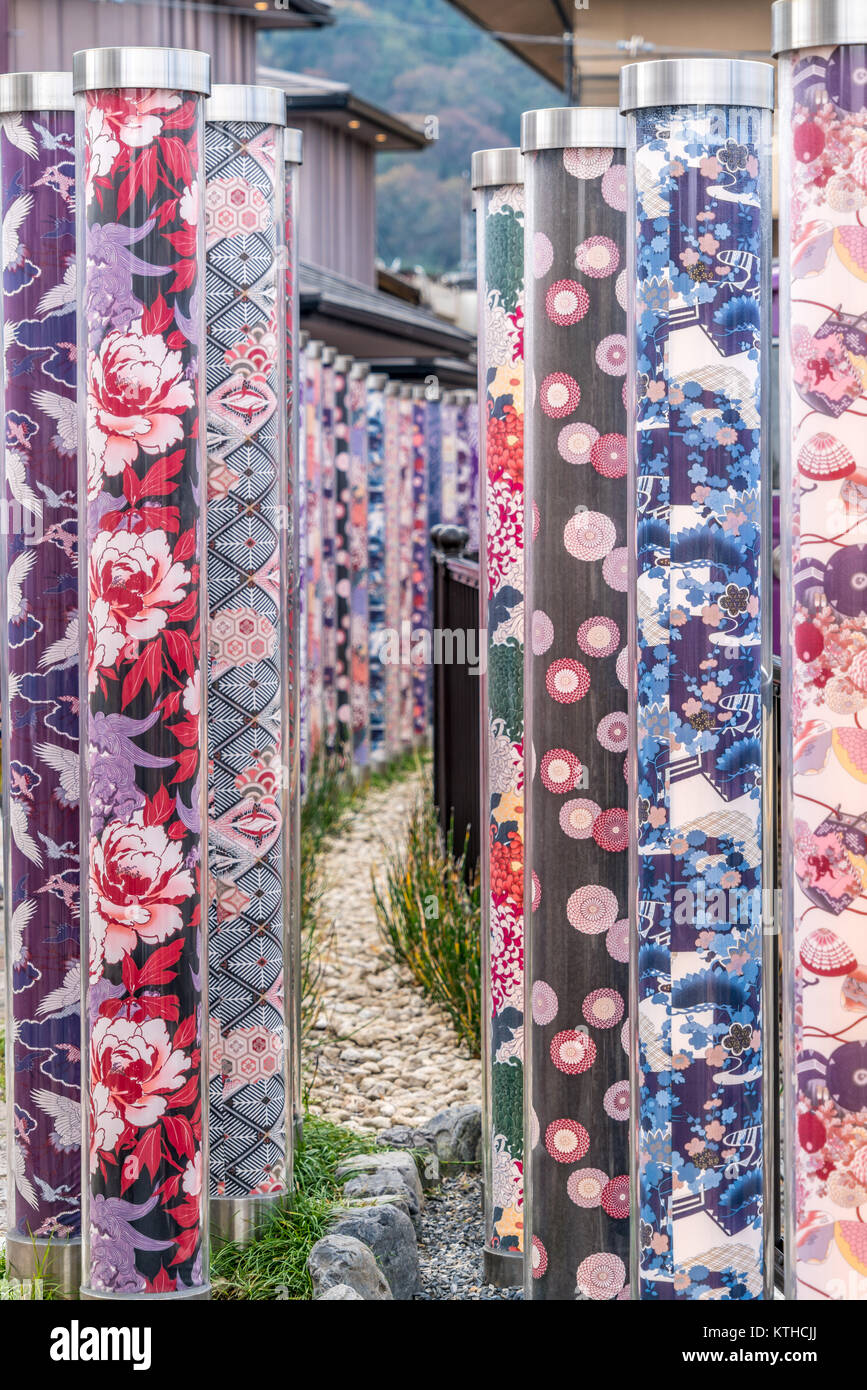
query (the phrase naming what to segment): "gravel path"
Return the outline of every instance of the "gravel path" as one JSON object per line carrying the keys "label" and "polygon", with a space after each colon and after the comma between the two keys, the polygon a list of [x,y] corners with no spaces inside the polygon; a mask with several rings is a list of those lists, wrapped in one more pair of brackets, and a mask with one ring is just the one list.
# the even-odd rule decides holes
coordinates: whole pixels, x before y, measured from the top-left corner
{"label": "gravel path", "polygon": [[324,917],[333,925],[323,957],[322,1007],[316,1028],[306,1045],[305,1076],[311,1110],[359,1132],[375,1132],[395,1124],[419,1125],[450,1104],[480,1103],[480,1065],[458,1041],[444,1012],[422,996],[406,970],[393,964],[378,931],[371,888],[371,871],[382,876],[386,853],[403,843],[408,819],[421,785],[421,774],[413,774],[398,782],[368,792],[341,836],[324,854],[325,890],[322,907]]}
{"label": "gravel path", "polygon": [[484,1241],[481,1178],[476,1175],[463,1175],[444,1180],[440,1191],[427,1193],[419,1234],[421,1289],[415,1296],[415,1301],[468,1301],[521,1300],[523,1296],[521,1289],[502,1289],[483,1283],[482,1249]]}

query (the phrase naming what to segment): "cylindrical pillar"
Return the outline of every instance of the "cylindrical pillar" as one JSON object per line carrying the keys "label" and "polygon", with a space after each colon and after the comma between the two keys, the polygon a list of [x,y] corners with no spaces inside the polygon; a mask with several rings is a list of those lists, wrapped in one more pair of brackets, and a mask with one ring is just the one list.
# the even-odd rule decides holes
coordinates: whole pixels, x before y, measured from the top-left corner
{"label": "cylindrical pillar", "polygon": [[[307,447],[306,392],[307,368],[306,352],[310,334],[303,330],[298,333],[298,355],[296,373],[296,388],[293,394],[293,407],[297,418],[296,461],[297,494],[295,503],[297,527],[298,600],[296,645],[296,678],[298,713],[299,765],[300,800],[302,804],[306,793],[307,771],[309,754],[308,737],[306,634],[307,621],[306,566],[307,547],[306,528],[306,469]],[[287,202],[290,197],[290,165],[287,160]],[[297,249],[297,229],[295,229],[295,246]],[[294,282],[297,287],[297,273]]]}
{"label": "cylindrical pillar", "polygon": [[780,55],[780,330],[782,610],[781,752],[785,1209],[786,1296],[791,1299],[867,1300],[867,1011],[863,856],[867,845],[864,786],[867,766],[863,753],[867,683],[862,678],[867,644],[867,448],[864,425],[864,358],[867,353],[867,183],[865,177],[867,14],[862,5],[775,4],[773,50]]}
{"label": "cylindrical pillar", "polygon": [[368,558],[369,690],[369,760],[372,769],[382,768],[388,761],[386,738],[386,698],[387,666],[382,657],[387,657],[386,548],[386,480],[387,468],[385,448],[385,395],[388,379],[384,374],[370,374],[366,380],[368,429],[367,444],[368,523],[367,530]]}
{"label": "cylindrical pillar", "polygon": [[290,694],[287,510],[284,122],[285,94],[273,87],[216,85],[206,106],[205,287],[208,456],[207,565],[209,674],[207,703],[209,864],[208,962],[210,1099],[209,1187],[212,1238],[248,1244],[291,1187],[293,1125],[286,1123],[289,1086],[289,1023],[284,971],[291,875]]}
{"label": "cylindrical pillar", "polygon": [[425,434],[428,470],[428,515],[431,528],[441,523],[442,457],[442,398],[438,391],[435,395],[426,397],[425,420]]}
{"label": "cylindrical pillar", "polygon": [[337,624],[337,400],[338,385],[343,375],[337,367],[337,352],[327,345],[322,352],[321,428],[322,629],[323,737],[324,755],[330,759],[338,755],[338,703],[337,670],[338,653]]}
{"label": "cylindrical pillar", "polygon": [[89,1091],[89,1172],[83,1214],[83,1298],[208,1297],[205,920],[207,895],[205,728],[204,443],[204,97],[209,92],[209,55],[181,50],[112,48],[78,52],[72,64],[77,113],[79,293],[78,359],[85,373],[79,397],[84,457],[79,471],[81,659],[88,672],[88,698],[81,701],[82,864],[89,876],[81,932],[90,949],[83,1064]]}
{"label": "cylindrical pillar", "polygon": [[336,732],[336,751],[342,767],[351,767],[353,745],[350,677],[351,655],[351,595],[352,587],[350,549],[350,461],[349,379],[354,362],[350,356],[340,355],[334,361],[334,404],[332,425],[334,438],[334,511],[335,533],[334,562],[334,628]]}
{"label": "cylindrical pillar", "polygon": [[5,74],[0,80],[0,214],[16,245],[7,245],[2,298],[5,514],[0,541],[0,592],[4,598],[5,648],[2,670],[3,901],[6,951],[9,1170],[5,1276],[20,1280],[49,1277],[65,1297],[77,1298],[80,1281],[81,1130],[78,755],[79,662],[76,551],[77,471],[75,320],[76,247],[73,96],[68,73]]}
{"label": "cylindrical pillar", "polygon": [[479,544],[479,502],[478,409],[476,393],[472,391],[461,391],[457,393],[455,419],[456,456],[455,461],[455,523],[468,531],[467,551],[477,553]]}
{"label": "cylindrical pillar", "polygon": [[[629,229],[631,407],[635,428],[630,434],[630,674],[634,696],[629,783],[634,815],[632,831],[633,999],[630,1011],[633,1072],[633,1292],[647,1299],[761,1299],[772,1286],[772,1218],[766,1207],[773,1135],[766,1108],[763,1038],[773,1040],[775,1021],[765,1017],[763,890],[771,884],[770,630],[765,615],[770,592],[769,515],[768,394],[773,70],[768,64],[692,59],[629,65],[622,71],[621,104],[628,120],[629,205],[637,210]],[[624,351],[609,340],[598,351],[609,364]]]}
{"label": "cylindrical pillar", "polygon": [[439,520],[441,524],[458,524],[457,507],[458,391],[445,391],[442,396],[440,414],[441,428],[440,475],[440,497]]}
{"label": "cylindrical pillar", "polygon": [[399,740],[401,752],[407,752],[412,748],[414,739],[412,641],[413,594],[414,463],[413,444],[413,387],[405,383],[401,388],[399,400],[399,455],[400,477],[399,546],[400,619],[399,626],[400,650],[399,667],[400,709]]}
{"label": "cylindrical pillar", "polygon": [[411,553],[412,600],[411,624],[413,648],[412,661],[412,732],[414,746],[420,747],[426,744],[430,724],[428,686],[432,655],[430,550],[429,533],[426,424],[427,412],[424,388],[416,385],[412,391],[411,467],[412,534]]}
{"label": "cylindrical pillar", "polygon": [[304,516],[304,546],[302,553],[305,589],[305,625],[304,630],[307,717],[306,766],[308,780],[324,748],[322,550],[322,411],[323,343],[310,339],[305,350],[304,414],[305,418],[305,465],[306,481]]}
{"label": "cylindrical pillar", "polygon": [[478,356],[480,414],[480,626],[487,654],[481,690],[481,912],[483,979],[483,1148],[485,1215],[484,1265],[487,1281],[503,1286],[521,1285],[524,1222],[523,1193],[523,841],[524,837],[523,626],[524,556],[524,193],[521,155],[518,149],[496,149],[473,154],[472,181],[477,200]]}
{"label": "cylindrical pillar", "polygon": [[387,761],[395,760],[402,752],[402,678],[401,655],[402,593],[401,565],[402,557],[402,507],[403,503],[401,429],[401,383],[390,380],[385,387],[384,406],[385,436],[385,580],[386,636],[379,658],[385,661],[385,742]]}
{"label": "cylindrical pillar", "polygon": [[526,113],[521,127],[525,184],[526,404],[525,447],[525,638],[524,735],[528,774],[524,791],[525,1055],[525,1293],[534,1300],[610,1300],[628,1297],[629,1193],[627,1008],[628,982],[627,788],[623,772],[627,741],[625,568],[627,529],[624,276],[625,208],[624,125],[615,109],[590,107]]}
{"label": "cylindrical pillar", "polygon": [[349,674],[353,772],[359,778],[365,778],[369,773],[370,750],[370,693],[368,539],[368,407],[367,380],[370,371],[368,363],[357,363],[351,368],[348,389],[349,453],[348,524],[348,543],[350,578]]}
{"label": "cylindrical pillar", "polygon": [[298,198],[299,172],[303,156],[303,139],[301,131],[288,127],[284,132],[284,235],[286,254],[285,309],[285,341],[287,420],[286,434],[287,492],[286,532],[289,603],[283,619],[286,623],[289,689],[288,728],[289,749],[286,804],[287,898],[284,980],[289,1026],[289,1071],[294,1134],[300,1137],[303,1121],[303,1101],[301,1067],[302,996],[301,883],[300,817],[304,747],[301,719],[304,702],[305,669],[303,639],[305,577],[302,567],[302,511],[305,495],[301,425],[303,406],[302,336],[299,330],[299,265]]}

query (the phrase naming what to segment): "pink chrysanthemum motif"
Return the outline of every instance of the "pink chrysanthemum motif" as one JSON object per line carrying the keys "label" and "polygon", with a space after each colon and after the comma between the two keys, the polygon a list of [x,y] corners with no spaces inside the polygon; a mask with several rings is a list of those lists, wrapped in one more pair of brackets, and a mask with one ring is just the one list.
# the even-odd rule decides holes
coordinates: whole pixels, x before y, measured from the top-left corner
{"label": "pink chrysanthemum motif", "polygon": [[549,237],[544,232],[538,231],[534,234],[533,247],[533,273],[536,278],[540,278],[548,273],[553,262],[553,246]]}
{"label": "pink chrysanthemum motif", "polygon": [[540,525],[540,511],[535,499],[532,504],[532,537],[535,541],[538,536]]}
{"label": "pink chrysanthemum motif", "polygon": [[867,692],[867,648],[863,648],[854,656],[848,670],[847,674],[852,683],[862,692]]}
{"label": "pink chrysanthemum motif", "polygon": [[618,752],[624,752],[628,746],[628,718],[626,714],[619,712],[611,712],[600,721],[597,727],[597,738],[602,747],[609,751]]}
{"label": "pink chrysanthemum motif", "polygon": [[600,369],[608,375],[617,376],[623,376],[627,368],[627,347],[625,335],[620,334],[607,335],[598,345],[595,354],[595,360]]}
{"label": "pink chrysanthemum motif", "polygon": [[568,552],[577,559],[587,562],[603,559],[613,548],[616,537],[616,529],[610,518],[601,513],[590,511],[584,511],[576,513],[567,520],[564,530],[564,545]]}
{"label": "pink chrysanthemum motif", "polygon": [[545,301],[546,313],[553,324],[560,326],[571,326],[581,320],[587,312],[591,300],[584,286],[573,280],[565,279],[554,282],[547,291]]}
{"label": "pink chrysanthemum motif", "polygon": [[531,908],[534,913],[537,910],[541,900],[541,885],[537,874],[534,870],[532,873],[532,887]]}
{"label": "pink chrysanthemum motif", "polygon": [[569,415],[577,408],[581,397],[580,387],[576,380],[568,374],[558,371],[548,375],[541,384],[539,395],[541,408],[551,418],[558,419]]}
{"label": "pink chrysanthemum motif", "polygon": [[544,654],[550,647],[554,638],[554,629],[550,617],[542,610],[536,610],[532,615],[531,642],[533,654],[537,656]]}
{"label": "pink chrysanthemum motif", "polygon": [[540,1278],[546,1273],[548,1262],[547,1250],[537,1236],[533,1236],[532,1241],[531,1266],[533,1278]]}
{"label": "pink chrysanthemum motif", "polygon": [[577,636],[578,645],[589,657],[606,657],[616,651],[620,640],[620,631],[616,622],[606,616],[600,615],[585,620],[578,629]]}
{"label": "pink chrysanthemum motif", "polygon": [[578,1207],[586,1209],[593,1209],[600,1205],[602,1192],[609,1183],[608,1175],[600,1169],[585,1168],[577,1170],[570,1175],[567,1181],[567,1194],[572,1202]]}
{"label": "pink chrysanthemum motif", "polygon": [[624,648],[618,656],[616,666],[616,674],[619,681],[625,690],[628,686],[628,676],[629,670],[628,659],[628,649]]}
{"label": "pink chrysanthemum motif", "polygon": [[585,696],[590,686],[590,677],[587,668],[581,663],[570,658],[562,658],[551,663],[546,673],[546,691],[556,702],[564,704],[575,703]]}
{"label": "pink chrysanthemum motif", "polygon": [[559,820],[561,828],[571,839],[589,839],[592,833],[592,826],[601,809],[597,803],[591,800],[582,798],[568,800],[560,809]]}
{"label": "pink chrysanthemum motif", "polygon": [[627,309],[627,273],[625,269],[620,271],[615,282],[615,295],[618,303],[624,311]]}
{"label": "pink chrysanthemum motif", "polygon": [[606,932],[617,918],[618,905],[616,896],[610,889],[598,884],[589,884],[574,890],[567,903],[567,917],[571,925],[577,930],[585,934],[594,935]]}
{"label": "pink chrysanthemum motif", "polygon": [[593,830],[593,836],[600,848],[610,852],[624,851],[628,846],[628,812],[622,808],[610,808],[603,811],[594,823]]}
{"label": "pink chrysanthemum motif", "polygon": [[587,1153],[589,1146],[589,1135],[584,1126],[572,1119],[558,1119],[548,1125],[545,1135],[545,1146],[551,1157],[562,1163],[573,1163],[579,1161]]}
{"label": "pink chrysanthemum motif", "polygon": [[601,183],[602,196],[606,203],[617,211],[625,212],[627,205],[627,182],[625,165],[619,164],[612,164],[603,175]]}
{"label": "pink chrysanthemum motif", "polygon": [[592,447],[599,437],[599,431],[588,423],[577,421],[568,424],[561,429],[558,435],[557,445],[560,456],[568,462],[576,465],[585,464],[590,460]]}
{"label": "pink chrysanthemum motif", "polygon": [[606,1090],[603,1099],[603,1106],[607,1114],[615,1120],[627,1120],[629,1116],[630,1096],[630,1089],[628,1080],[623,1080],[615,1083]]}
{"label": "pink chrysanthemum motif", "polygon": [[630,1205],[629,1196],[629,1178],[625,1175],[620,1175],[611,1180],[605,1187],[601,1196],[601,1204],[606,1213],[611,1217],[617,1219],[623,1219],[628,1218]]}
{"label": "pink chrysanthemum motif", "polygon": [[551,1059],[557,1069],[567,1074],[579,1074],[588,1070],[596,1060],[596,1045],[587,1033],[574,1030],[564,1030],[553,1037],[550,1047]]}
{"label": "pink chrysanthemum motif", "polygon": [[578,758],[567,749],[558,748],[546,752],[541,759],[540,768],[540,777],[545,788],[552,792],[560,794],[573,790],[578,786],[582,772],[582,765]]}
{"label": "pink chrysanthemum motif", "polygon": [[532,1014],[534,1022],[543,1026],[551,1023],[556,1016],[559,1005],[556,993],[550,985],[543,981],[538,980],[533,983],[532,990]]}
{"label": "pink chrysanthemum motif", "polygon": [[623,1261],[615,1255],[607,1252],[601,1252],[586,1257],[578,1267],[576,1278],[578,1288],[585,1297],[594,1301],[606,1301],[616,1298],[624,1287],[626,1276],[626,1271]]}
{"label": "pink chrysanthemum motif", "polygon": [[629,1019],[625,1020],[621,1029],[620,1038],[621,1046],[627,1057],[630,1055]]}
{"label": "pink chrysanthemum motif", "polygon": [[566,148],[563,152],[563,161],[565,170],[574,177],[584,180],[600,178],[612,164],[614,152],[612,148]]}
{"label": "pink chrysanthemum motif", "polygon": [[602,566],[603,578],[609,587],[618,592],[626,592],[628,581],[628,559],[626,547],[617,547],[606,556]]}
{"label": "pink chrysanthemum motif", "polygon": [[622,996],[614,989],[605,987],[593,991],[586,996],[582,1004],[582,1013],[587,1023],[600,1028],[614,1028],[622,1019],[625,1006]]}
{"label": "pink chrysanthemum motif", "polygon": [[615,479],[625,476],[627,469],[627,442],[624,435],[617,433],[609,433],[602,436],[596,441],[591,450],[591,463],[599,474],[608,478]]}
{"label": "pink chrysanthemum motif", "polygon": [[627,963],[629,959],[629,926],[628,919],[619,919],[609,929],[606,936],[606,947],[610,956],[619,963]]}
{"label": "pink chrysanthemum motif", "polygon": [[616,272],[620,262],[620,253],[615,243],[606,236],[596,235],[588,238],[575,248],[575,264],[580,271],[592,278],[605,278]]}

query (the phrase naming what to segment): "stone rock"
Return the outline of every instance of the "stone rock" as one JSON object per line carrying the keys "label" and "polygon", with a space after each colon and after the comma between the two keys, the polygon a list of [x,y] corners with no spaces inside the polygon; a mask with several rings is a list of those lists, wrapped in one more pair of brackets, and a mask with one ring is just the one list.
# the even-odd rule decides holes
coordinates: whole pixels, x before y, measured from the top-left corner
{"label": "stone rock", "polygon": [[415,1155],[416,1168],[419,1174],[423,1190],[427,1192],[439,1188],[441,1181],[441,1175],[438,1156],[432,1149],[432,1138],[423,1129],[401,1124],[379,1131],[378,1138],[379,1143],[390,1145],[397,1149],[415,1149],[421,1151]]}
{"label": "stone rock", "polygon": [[419,1261],[416,1237],[412,1222],[403,1211],[392,1205],[368,1208],[355,1213],[342,1216],[331,1226],[329,1239],[341,1238],[365,1245],[388,1284],[391,1298],[404,1301],[412,1298],[419,1282]]}
{"label": "stone rock", "polygon": [[425,1124],[420,1131],[443,1165],[456,1165],[477,1164],[481,1162],[482,1133],[481,1128],[481,1108],[476,1105],[456,1105],[441,1111]]}
{"label": "stone rock", "polygon": [[349,1202],[384,1196],[394,1197],[405,1206],[408,1214],[415,1223],[419,1220],[421,1209],[420,1184],[411,1186],[397,1169],[386,1169],[360,1174],[347,1180],[343,1185],[343,1196]]}
{"label": "stone rock", "polygon": [[415,1197],[418,1210],[423,1206],[423,1189],[414,1155],[398,1149],[379,1153],[357,1155],[344,1160],[336,1168],[336,1178],[339,1183],[362,1174],[373,1174],[379,1172],[398,1172]]}
{"label": "stone rock", "polygon": [[[314,1245],[308,1258],[308,1269],[313,1283],[314,1297],[318,1299],[331,1288],[340,1285],[347,1285],[364,1301],[378,1301],[391,1300],[394,1296],[387,1280],[378,1266],[369,1244],[354,1237],[352,1233],[335,1231],[326,1235]],[[411,1222],[404,1217],[411,1231]]]}
{"label": "stone rock", "polygon": [[351,1300],[364,1301],[361,1295],[353,1288],[346,1284],[337,1284],[329,1287],[316,1301],[347,1301]]}

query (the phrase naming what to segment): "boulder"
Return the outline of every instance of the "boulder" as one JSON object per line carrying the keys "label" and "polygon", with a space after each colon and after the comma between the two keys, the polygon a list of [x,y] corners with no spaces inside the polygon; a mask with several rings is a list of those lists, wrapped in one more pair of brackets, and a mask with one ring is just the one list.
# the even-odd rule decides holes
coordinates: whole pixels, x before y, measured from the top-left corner
{"label": "boulder", "polygon": [[[314,1245],[308,1258],[308,1268],[313,1283],[314,1297],[318,1299],[331,1288],[340,1285],[348,1286],[364,1301],[392,1300],[393,1295],[388,1282],[379,1268],[370,1247],[349,1233],[334,1232],[327,1235]],[[408,1217],[404,1218],[412,1230]]]}
{"label": "boulder", "polygon": [[481,1125],[481,1111],[479,1106],[469,1104],[450,1107],[440,1112],[424,1125],[422,1131],[430,1147],[444,1165],[473,1165],[481,1163],[482,1130]]}
{"label": "boulder", "polygon": [[345,1284],[338,1284],[330,1286],[324,1293],[322,1293],[316,1301],[347,1301],[351,1300],[364,1301],[361,1295],[353,1288]]}
{"label": "boulder", "polygon": [[416,1236],[412,1221],[397,1206],[377,1206],[341,1215],[330,1229],[333,1238],[351,1239],[355,1243],[364,1243],[388,1284],[391,1295],[395,1300],[410,1300],[419,1282],[419,1263]]}

